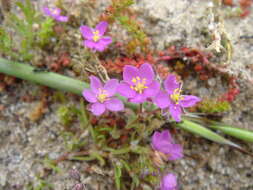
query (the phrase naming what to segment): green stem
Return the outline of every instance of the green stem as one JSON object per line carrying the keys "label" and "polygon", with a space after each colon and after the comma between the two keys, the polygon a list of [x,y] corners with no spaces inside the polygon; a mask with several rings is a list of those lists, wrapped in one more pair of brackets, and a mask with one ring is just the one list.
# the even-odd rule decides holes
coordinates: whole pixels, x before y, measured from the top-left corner
{"label": "green stem", "polygon": [[[36,72],[34,71],[35,67],[25,64],[7,60],[5,59],[0,58],[0,73],[2,73],[16,77],[25,80],[49,87],[67,92],[70,92],[78,95],[82,95],[82,93],[83,89],[88,88],[89,88],[89,84],[86,83],[79,80],[75,79],[62,75],[52,72]],[[129,103],[128,103],[124,97],[118,95],[118,98],[124,101],[125,105],[133,109],[137,109],[137,105]]]}
{"label": "green stem", "polygon": [[[87,83],[65,76],[56,73],[50,72],[35,72],[34,70],[35,68],[29,65],[7,60],[0,58],[0,73],[2,73],[26,80],[43,85],[60,90],[73,93],[78,95],[82,95],[83,88],[89,88],[89,85]],[[235,147],[239,147],[238,146],[215,133],[207,129],[202,126],[184,119],[182,123],[178,123],[176,126],[180,128],[191,132],[197,134],[210,140],[224,144],[228,144]],[[119,99],[120,99],[124,102],[126,106],[132,109],[136,110],[138,109],[138,105],[127,102],[125,98],[121,96],[117,95]],[[157,106],[153,106],[155,107],[150,108],[150,111],[155,110]]]}
{"label": "green stem", "polygon": [[81,95],[84,88],[88,88],[89,86],[87,83],[61,75],[56,73],[50,72],[34,72],[35,68],[29,65],[23,64],[16,62],[10,61],[0,58],[0,72],[3,73],[19,78],[43,85],[60,90],[68,92],[71,92],[75,94]]}

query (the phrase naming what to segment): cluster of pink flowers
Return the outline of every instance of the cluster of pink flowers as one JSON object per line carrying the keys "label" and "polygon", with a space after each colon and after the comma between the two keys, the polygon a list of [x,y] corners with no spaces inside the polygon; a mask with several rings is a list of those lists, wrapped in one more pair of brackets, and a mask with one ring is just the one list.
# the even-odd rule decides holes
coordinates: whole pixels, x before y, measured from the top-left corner
{"label": "cluster of pink flowers", "polygon": [[[183,108],[194,106],[198,102],[200,101],[200,98],[190,95],[182,95],[180,94],[182,86],[176,79],[176,75],[169,75],[164,82],[165,91],[160,88],[160,83],[155,80],[155,75],[151,65],[145,62],[139,69],[133,66],[128,65],[124,67],[123,74],[123,79],[120,83],[116,82],[117,80],[113,79],[107,82],[106,87],[109,83],[111,89],[101,87],[101,83],[97,90],[94,90],[93,82],[94,78],[99,81],[96,77],[92,77],[91,82],[91,87],[94,95],[92,100],[90,96],[91,93],[87,93],[87,89],[85,89],[83,95],[86,100],[91,103],[97,103],[92,106],[91,110],[95,116],[101,115],[107,109],[111,111],[122,111],[124,108],[124,106],[119,106],[120,99],[116,103],[117,97],[111,97],[117,93],[127,98],[130,102],[137,103],[143,103],[146,101],[152,101],[160,108],[164,111],[169,112],[171,116],[175,121],[180,122],[181,120],[181,116],[183,112]],[[108,102],[114,102],[117,109],[111,109],[107,106]],[[109,90],[113,89],[113,95]]]}
{"label": "cluster of pink flowers", "polygon": [[[172,160],[170,161],[181,159],[183,156],[183,149],[181,145],[180,144],[176,144],[171,136],[170,132],[168,130],[164,130],[161,132],[155,132],[152,137],[152,142],[151,140],[152,147],[155,151],[159,151],[160,152],[166,156],[167,160]],[[163,177],[160,184],[160,190],[176,190],[177,188],[177,180],[175,175],[171,173],[169,173]]]}
{"label": "cluster of pink flowers", "polygon": [[[90,89],[83,89],[83,96],[90,104],[89,109],[95,116],[99,116],[107,111],[124,111],[124,104],[116,95],[117,93],[127,98],[129,102],[136,103],[143,103],[147,101],[151,101],[161,109],[162,109],[163,113],[170,113],[171,116],[175,121],[180,122],[183,109],[189,107],[193,106],[200,101],[200,98],[190,95],[181,95],[182,84],[177,81],[175,75],[169,75],[164,82],[164,89],[161,89],[160,84],[155,78],[155,73],[151,65],[147,63],[145,63],[138,68],[128,65],[124,67],[123,74],[123,79],[120,83],[117,79],[112,79],[108,81],[103,85],[99,79],[94,76],[90,76]],[[84,25],[79,28],[84,39],[83,45],[94,51],[104,51],[112,41],[111,37],[104,36],[108,26],[107,22],[101,21],[94,29]],[[183,157],[183,150],[181,145],[175,143],[168,130],[164,130],[161,132],[155,132],[152,137],[152,148],[165,156],[167,160],[171,160],[171,161],[179,159]],[[178,190],[176,175],[169,173],[162,178],[159,189],[162,190]],[[47,15],[60,22],[68,22],[68,16],[62,16],[60,8],[55,8],[49,9],[48,7],[44,7],[43,12]]]}

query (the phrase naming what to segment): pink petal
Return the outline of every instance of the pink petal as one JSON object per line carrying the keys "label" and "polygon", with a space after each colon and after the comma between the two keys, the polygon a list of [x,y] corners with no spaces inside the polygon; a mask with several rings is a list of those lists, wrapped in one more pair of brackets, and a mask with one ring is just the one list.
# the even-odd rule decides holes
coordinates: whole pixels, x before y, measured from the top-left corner
{"label": "pink petal", "polygon": [[97,41],[99,42],[94,42],[94,49],[100,52],[104,51],[106,47],[107,46],[102,43],[100,42],[102,41]]}
{"label": "pink petal", "polygon": [[111,43],[112,43],[112,38],[108,36],[107,36],[100,38],[100,42],[103,44],[107,46],[108,45]]}
{"label": "pink petal", "polygon": [[106,92],[109,97],[113,96],[116,92],[119,84],[117,79],[112,79],[108,81],[105,83],[105,84],[103,89],[107,91]]}
{"label": "pink petal", "polygon": [[177,179],[175,175],[171,173],[169,173],[163,177],[160,185],[160,190],[176,190],[177,188]]}
{"label": "pink petal", "polygon": [[153,149],[154,149],[161,152],[166,154],[170,153],[170,151],[173,145],[172,145],[171,141],[172,139],[170,135],[168,130],[165,130],[161,132],[155,132],[152,137],[152,145]]}
{"label": "pink petal", "polygon": [[146,101],[146,98],[144,94],[140,94],[136,93],[136,96],[130,99],[129,101],[133,103],[142,103]]}
{"label": "pink petal", "polygon": [[99,93],[99,89],[102,89],[102,84],[99,78],[98,78],[94,76],[90,76],[89,79],[90,77],[90,85],[91,89],[93,92],[94,93],[97,95]]}
{"label": "pink petal", "polygon": [[126,65],[123,70],[123,80],[128,83],[131,84],[133,84],[132,79],[138,76],[138,72],[139,70],[135,67],[134,66]]}
{"label": "pink petal", "polygon": [[81,32],[83,37],[87,39],[92,40],[93,38],[93,33],[91,28],[87,26],[83,25],[85,26],[81,26],[80,29]]}
{"label": "pink petal", "polygon": [[105,105],[98,102],[97,102],[91,105],[91,111],[94,115],[98,116],[104,113],[105,109]]}
{"label": "pink petal", "polygon": [[96,95],[93,93],[94,92],[88,89],[84,89],[82,93],[83,96],[88,102],[93,103],[97,102],[97,100]]}
{"label": "pink petal", "polygon": [[85,40],[84,42],[84,46],[90,48],[90,49],[94,49],[96,47],[96,43],[91,40]]}
{"label": "pink petal", "polygon": [[59,16],[61,12],[61,9],[57,8],[52,8],[50,11],[52,16]]}
{"label": "pink petal", "polygon": [[183,149],[181,145],[179,144],[173,144],[169,154],[168,156],[168,160],[173,160],[171,161],[181,159],[183,156]]}
{"label": "pink petal", "polygon": [[101,22],[97,25],[95,29],[98,30],[100,35],[103,36],[107,28],[108,24],[108,23],[104,21]]}
{"label": "pink petal", "polygon": [[186,95],[182,96],[183,98],[183,100],[180,100],[179,104],[183,107],[191,107],[193,106],[198,102],[202,100],[198,97],[190,95]]}
{"label": "pink petal", "polygon": [[180,122],[181,121],[181,117],[182,111],[180,106],[175,104],[171,104],[169,108],[170,113],[172,117],[176,122]]}
{"label": "pink petal", "polygon": [[113,111],[120,111],[124,110],[124,104],[119,99],[115,98],[111,98],[111,99],[105,102],[105,105],[108,110]]}
{"label": "pink petal", "polygon": [[160,108],[162,109],[167,108],[170,104],[169,95],[165,92],[161,90],[154,99],[155,100],[153,100],[156,105]]}
{"label": "pink petal", "polygon": [[151,65],[147,63],[144,63],[144,65],[143,63],[139,69],[139,74],[140,78],[145,78],[146,80],[146,84],[148,84],[152,83],[155,75],[153,69]]}
{"label": "pink petal", "polygon": [[45,15],[50,16],[51,16],[51,12],[49,8],[47,7],[43,7],[43,11]]}
{"label": "pink petal", "polygon": [[121,82],[118,87],[117,90],[118,93],[123,96],[127,98],[133,98],[136,94],[136,92],[130,88],[130,85],[124,82]]}
{"label": "pink petal", "polygon": [[176,77],[175,75],[169,75],[164,82],[164,86],[166,91],[170,94],[174,94],[173,93],[176,88],[180,88],[180,84],[177,82]]}
{"label": "pink petal", "polygon": [[66,16],[57,16],[56,19],[57,20],[61,22],[67,22],[68,21],[68,17]]}
{"label": "pink petal", "polygon": [[145,89],[144,92],[143,92],[146,97],[152,97],[156,96],[159,92],[160,88],[160,83],[156,81],[154,81],[147,86],[149,87]]}
{"label": "pink petal", "polygon": [[169,131],[170,130],[163,130],[161,133],[161,139],[168,141],[172,143],[173,141],[173,140]]}

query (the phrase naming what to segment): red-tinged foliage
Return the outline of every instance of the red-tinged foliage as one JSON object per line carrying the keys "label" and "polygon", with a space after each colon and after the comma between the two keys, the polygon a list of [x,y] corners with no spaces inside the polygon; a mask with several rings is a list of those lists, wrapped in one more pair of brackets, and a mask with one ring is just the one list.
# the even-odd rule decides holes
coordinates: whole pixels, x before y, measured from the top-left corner
{"label": "red-tinged foliage", "polygon": [[239,3],[242,10],[243,11],[240,16],[241,17],[243,18],[249,15],[251,11],[250,12],[251,5],[252,7],[253,1],[251,0],[240,0]]}
{"label": "red-tinged foliage", "polygon": [[71,61],[69,54],[70,53],[61,53],[59,56],[59,60],[58,58],[57,63],[63,66],[64,67],[66,67],[70,65]]}
{"label": "red-tinged foliage", "polygon": [[1,92],[7,89],[8,87],[9,86],[10,86],[16,83],[16,78],[14,77],[3,74],[0,74],[0,82],[1,80],[0,85],[0,92]]}
{"label": "red-tinged foliage", "polygon": [[241,12],[240,17],[245,18],[243,17],[247,17],[250,13],[250,10],[246,9],[244,9],[242,13]]}
{"label": "red-tinged foliage", "polygon": [[3,92],[6,88],[6,84],[4,82],[0,82],[0,92]]}
{"label": "red-tinged foliage", "polygon": [[116,59],[112,61],[113,60],[108,60],[102,61],[102,65],[106,68],[109,73],[117,73],[119,74],[123,72],[123,70],[124,66],[129,65],[136,66],[134,67],[139,67],[146,62],[151,63],[149,64],[154,64],[155,62],[155,61],[152,55],[148,55],[145,57],[137,55],[132,58],[126,57],[122,57],[116,58]]}
{"label": "red-tinged foliage", "polygon": [[65,53],[60,53],[57,58],[53,58],[53,62],[54,63],[50,64],[50,70],[55,71],[55,72],[59,71],[64,68],[69,66],[71,62],[71,61],[70,57],[68,53],[64,52]]}
{"label": "red-tinged foliage", "polygon": [[234,5],[233,0],[223,0],[223,4],[225,5],[232,6]]}
{"label": "red-tinged foliage", "polygon": [[[239,16],[242,18],[246,17],[251,13],[250,9],[253,3],[253,1],[251,0],[239,0],[239,4],[242,11],[242,12]],[[224,5],[230,6],[234,6],[235,5],[233,0],[224,0],[222,1]]]}
{"label": "red-tinged foliage", "polygon": [[241,8],[245,9],[246,8],[250,8],[252,4],[252,0],[240,0],[239,3],[241,7]]}
{"label": "red-tinged foliage", "polygon": [[139,68],[140,66],[146,62],[152,64],[156,71],[162,79],[167,78],[165,77],[169,74],[169,70],[168,66],[162,65],[163,64],[158,64],[157,61],[152,54],[148,54],[146,57],[139,55],[135,55],[135,56],[131,58],[127,57],[121,57],[117,58],[114,60],[110,60],[102,61],[102,64],[110,74],[121,74],[125,65],[131,65]]}
{"label": "red-tinged foliage", "polygon": [[173,67],[173,69],[183,77],[187,77],[189,74],[190,68],[193,68],[195,72],[199,77],[199,79],[203,81],[207,81],[208,79],[213,77],[218,74],[222,76],[227,79],[228,87],[228,91],[221,96],[221,101],[229,101],[229,102],[233,101],[240,91],[236,81],[235,77],[228,74],[225,70],[226,65],[218,65],[210,61],[210,58],[212,58],[212,55],[197,49],[186,47],[176,48],[175,46],[171,46],[167,51],[159,52],[160,58],[159,56],[158,61],[162,60],[167,62],[168,65]]}

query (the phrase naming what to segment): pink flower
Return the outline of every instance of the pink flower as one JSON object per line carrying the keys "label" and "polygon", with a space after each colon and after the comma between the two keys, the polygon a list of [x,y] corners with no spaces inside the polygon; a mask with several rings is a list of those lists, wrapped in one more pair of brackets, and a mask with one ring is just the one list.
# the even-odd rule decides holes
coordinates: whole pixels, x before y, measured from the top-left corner
{"label": "pink flower", "polygon": [[147,63],[144,63],[139,69],[133,66],[127,65],[124,67],[123,74],[123,80],[120,84],[118,88],[118,92],[123,96],[130,99],[130,102],[137,103],[141,103],[145,102],[147,98],[149,98],[153,97],[158,93],[160,88],[160,84],[155,80],[154,81],[155,75],[151,65]]}
{"label": "pink flower", "polygon": [[103,21],[102,21],[94,29],[84,25],[80,27],[80,32],[81,30],[82,36],[86,39],[84,42],[84,46],[96,51],[96,50],[101,52],[104,51],[109,44],[113,42],[112,41],[111,37],[105,36],[103,36],[106,31],[108,24],[107,22]]}
{"label": "pink flower", "polygon": [[91,103],[90,111],[95,115],[98,116],[104,113],[106,109],[110,110],[111,111],[120,111],[124,109],[124,105],[121,100],[118,99],[114,97],[116,90],[118,86],[118,80],[114,79],[112,79],[106,82],[104,86],[102,86],[101,81],[96,77],[91,75],[90,80],[90,85],[91,89],[84,89],[83,92],[83,96],[87,101]]}
{"label": "pink flower", "polygon": [[160,190],[177,190],[177,178],[174,174],[170,173],[168,173],[168,174],[164,176],[160,184]]}
{"label": "pink flower", "polygon": [[181,95],[181,87],[180,83],[177,82],[175,75],[169,75],[164,82],[165,91],[161,90],[154,99],[154,103],[159,107],[162,109],[168,109],[172,117],[175,121],[180,122],[181,120],[182,108],[185,108],[194,106],[197,102],[201,101],[201,99],[195,96],[189,95]]}
{"label": "pink flower", "polygon": [[66,16],[64,16],[60,15],[61,11],[61,9],[57,8],[53,8],[49,9],[48,7],[44,7],[43,10],[45,15],[49,16],[56,20],[60,22],[66,22],[68,21],[68,17]]}
{"label": "pink flower", "polygon": [[165,154],[167,156],[168,160],[174,160],[181,159],[183,156],[183,150],[181,145],[179,144],[175,144],[168,130],[165,130],[161,132],[155,132],[152,137],[152,145],[153,149],[154,149]]}

